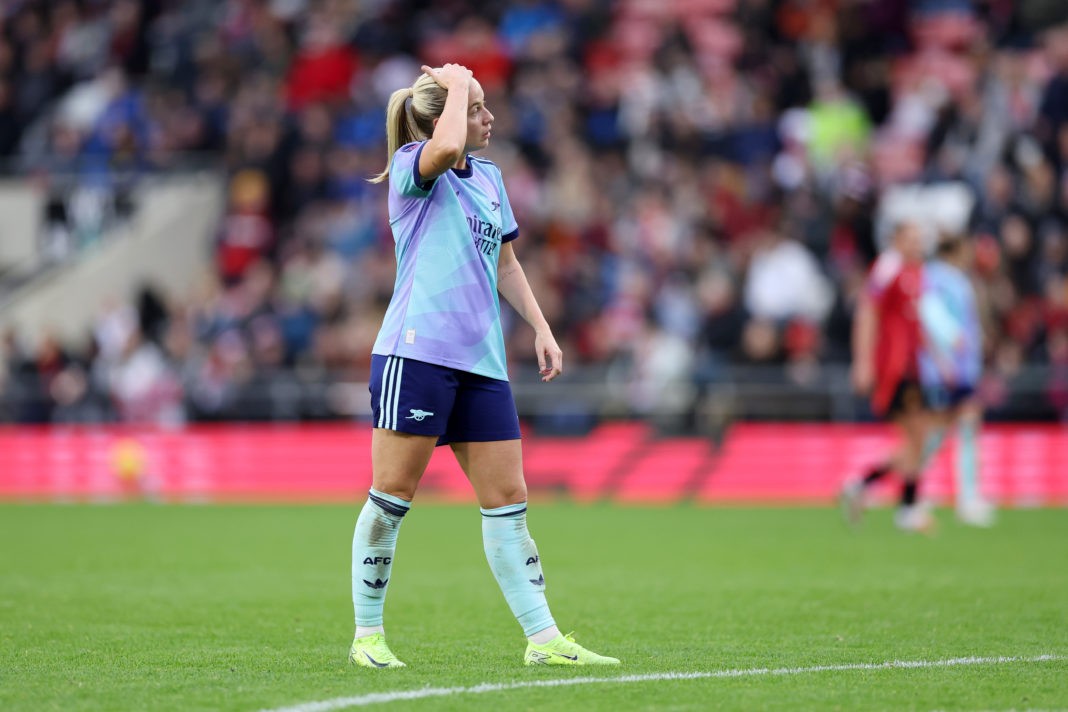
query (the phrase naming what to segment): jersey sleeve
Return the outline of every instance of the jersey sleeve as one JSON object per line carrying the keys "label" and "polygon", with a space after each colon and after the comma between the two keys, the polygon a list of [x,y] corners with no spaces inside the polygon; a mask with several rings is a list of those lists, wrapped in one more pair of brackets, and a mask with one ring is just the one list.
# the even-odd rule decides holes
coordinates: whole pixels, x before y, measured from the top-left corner
{"label": "jersey sleeve", "polygon": [[401,195],[411,197],[426,197],[433,185],[435,179],[425,180],[419,175],[419,157],[427,142],[423,142],[406,144],[396,151],[392,160],[389,177],[391,188]]}
{"label": "jersey sleeve", "polygon": [[497,180],[500,198],[501,222],[503,234],[502,235],[502,244],[513,240],[517,238],[519,233],[518,225],[514,216],[503,180],[499,170],[497,170]]}

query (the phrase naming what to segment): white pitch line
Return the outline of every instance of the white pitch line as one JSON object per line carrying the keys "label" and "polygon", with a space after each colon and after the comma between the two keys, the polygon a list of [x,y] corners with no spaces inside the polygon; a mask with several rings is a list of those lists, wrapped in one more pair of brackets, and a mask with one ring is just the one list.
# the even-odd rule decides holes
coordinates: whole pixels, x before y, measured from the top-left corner
{"label": "white pitch line", "polygon": [[259,712],[329,712],[342,709],[411,700],[458,695],[470,695],[528,688],[556,687],[595,684],[611,684],[778,675],[793,675],[822,672],[868,670],[932,668],[974,665],[998,665],[1012,663],[1030,663],[1068,660],[1068,656],[1046,654],[1031,657],[1009,656],[987,657],[964,657],[939,660],[889,661],[881,663],[859,663],[786,668],[758,668],[711,671],[655,673],[606,677],[582,677],[547,680],[536,680],[505,683],[485,683],[473,686],[441,688],[423,688],[403,691],[383,692],[302,703],[291,706],[263,710]]}

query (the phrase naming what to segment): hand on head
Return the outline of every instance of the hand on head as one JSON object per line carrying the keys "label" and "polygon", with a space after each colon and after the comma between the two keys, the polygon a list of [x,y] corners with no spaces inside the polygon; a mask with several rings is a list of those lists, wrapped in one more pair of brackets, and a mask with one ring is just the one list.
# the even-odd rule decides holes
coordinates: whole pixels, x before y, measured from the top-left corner
{"label": "hand on head", "polygon": [[421,66],[421,70],[435,80],[436,83],[447,90],[467,85],[473,77],[473,73],[463,65],[448,63],[441,67],[435,68],[425,65]]}

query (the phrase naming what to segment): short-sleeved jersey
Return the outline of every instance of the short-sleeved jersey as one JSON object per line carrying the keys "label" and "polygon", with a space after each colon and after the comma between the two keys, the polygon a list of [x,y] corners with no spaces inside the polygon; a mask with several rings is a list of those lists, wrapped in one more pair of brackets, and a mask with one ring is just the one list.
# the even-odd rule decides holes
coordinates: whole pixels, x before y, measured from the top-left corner
{"label": "short-sleeved jersey", "polygon": [[875,388],[872,398],[873,409],[880,414],[886,411],[900,382],[907,379],[918,379],[918,359],[922,341],[922,334],[919,318],[919,303],[923,288],[923,264],[906,262],[897,251],[886,251],[878,258],[869,275],[868,292],[874,304],[878,324],[875,347]]}
{"label": "short-sleeved jersey", "polygon": [[518,230],[498,167],[488,160],[467,156],[467,169],[451,169],[429,182],[419,176],[419,156],[426,142],[406,144],[393,155],[390,166],[388,206],[390,223],[396,246],[397,272],[393,295],[373,349],[373,354],[402,356],[507,381],[508,377],[497,287],[498,261],[502,244],[518,236]]}
{"label": "short-sleeved jersey", "polygon": [[925,343],[919,362],[921,379],[924,385],[934,386],[950,385],[945,382],[947,369],[957,386],[975,386],[981,374],[982,362],[982,337],[974,290],[967,276],[959,269],[943,261],[935,260],[927,264],[924,273],[924,288],[920,308],[921,321],[924,329]]}

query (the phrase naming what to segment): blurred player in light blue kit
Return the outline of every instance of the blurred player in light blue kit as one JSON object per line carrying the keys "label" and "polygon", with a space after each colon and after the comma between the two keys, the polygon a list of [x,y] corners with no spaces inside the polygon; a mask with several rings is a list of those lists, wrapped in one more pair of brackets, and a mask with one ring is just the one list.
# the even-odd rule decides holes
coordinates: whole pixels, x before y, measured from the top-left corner
{"label": "blurred player in light blue kit", "polygon": [[934,258],[926,265],[923,296],[920,301],[920,315],[925,337],[919,360],[920,376],[927,399],[937,416],[937,425],[929,435],[924,460],[929,460],[940,447],[949,429],[956,427],[955,471],[957,480],[956,501],[957,516],[962,522],[977,526],[990,526],[994,519],[994,508],[981,496],[979,481],[979,433],[982,415],[981,406],[975,392],[982,373],[982,331],[973,287],[967,275],[972,250],[964,239],[955,236],[941,240]]}

